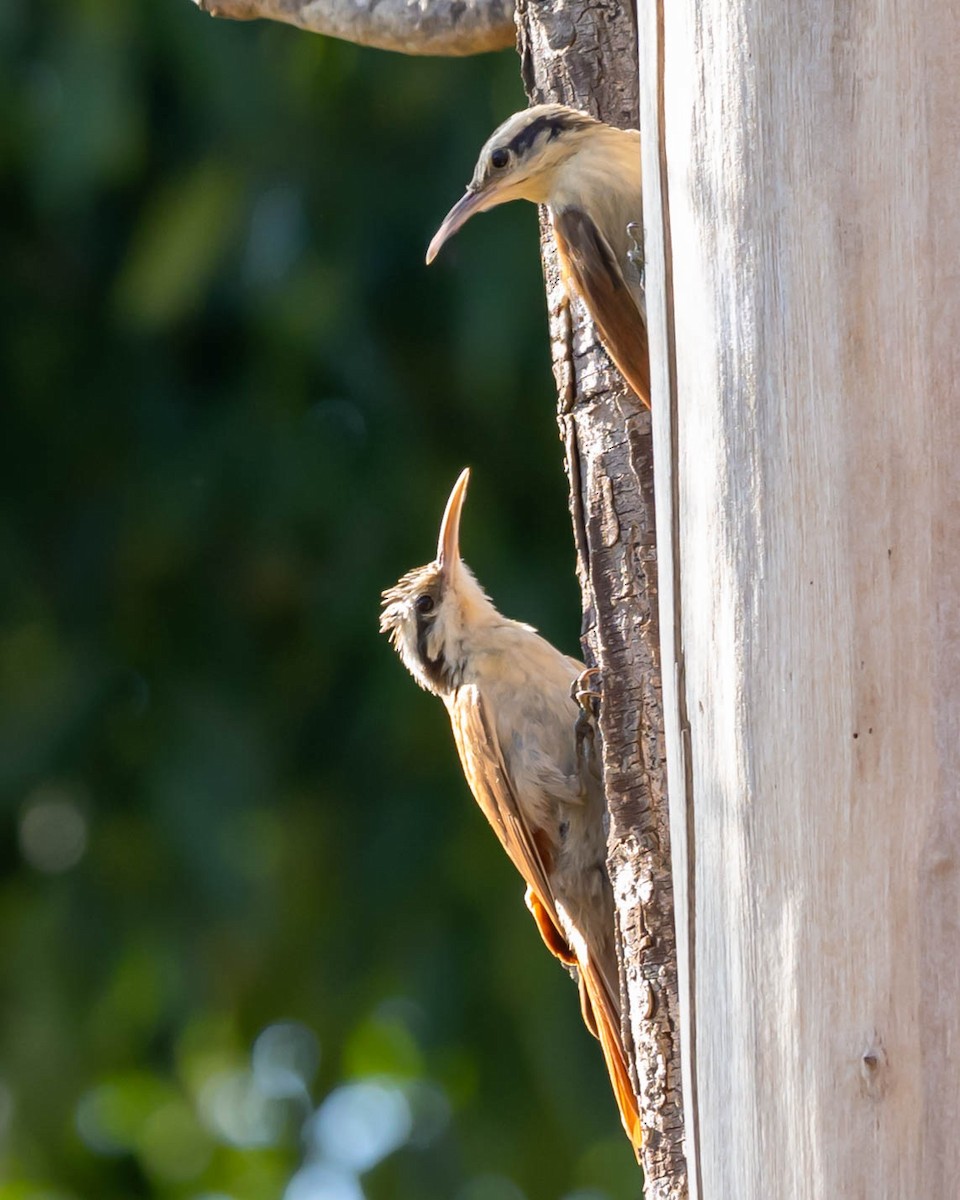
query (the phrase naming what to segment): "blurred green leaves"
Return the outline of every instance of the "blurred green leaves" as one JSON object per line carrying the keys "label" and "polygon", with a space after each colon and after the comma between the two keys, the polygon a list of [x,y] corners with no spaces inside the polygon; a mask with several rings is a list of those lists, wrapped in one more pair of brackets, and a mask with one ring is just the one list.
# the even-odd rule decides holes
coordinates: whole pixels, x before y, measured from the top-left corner
{"label": "blurred green leaves", "polygon": [[382,1012],[372,1016],[357,1026],[352,1032],[344,1047],[343,1064],[346,1075],[359,1078],[386,1075],[400,1079],[419,1078],[425,1073],[422,1056],[408,1028],[398,1015]]}
{"label": "blurred green leaves", "polygon": [[119,321],[148,328],[168,325],[196,311],[241,222],[245,195],[238,179],[228,166],[212,160],[200,164],[186,176],[164,184],[143,210],[115,285],[114,300]]}
{"label": "blurred green leaves", "polygon": [[466,792],[442,706],[416,689],[377,630],[380,590],[432,554],[443,500],[462,465],[474,467],[464,552],[500,607],[575,652],[580,621],[532,212],[516,206],[474,222],[428,272],[422,258],[431,233],[470,175],[476,150],[497,120],[523,102],[514,54],[460,61],[405,60],[262,23],[212,22],[186,0],[130,5],[120,0],[9,0],[0,7],[0,556],[0,1135],[0,1200],[554,1200],[585,1191],[592,1200],[629,1200],[639,1187],[595,1046],[579,1020],[576,989],[544,952],[522,902],[522,887]]}
{"label": "blurred green leaves", "polygon": [[37,198],[46,209],[65,211],[69,205],[81,204],[105,182],[120,183],[130,179],[142,164],[145,142],[144,113],[135,79],[137,55],[130,50],[137,31],[126,6],[113,0],[88,0],[61,14],[39,54],[22,64],[25,69],[24,110],[25,151],[33,160]]}

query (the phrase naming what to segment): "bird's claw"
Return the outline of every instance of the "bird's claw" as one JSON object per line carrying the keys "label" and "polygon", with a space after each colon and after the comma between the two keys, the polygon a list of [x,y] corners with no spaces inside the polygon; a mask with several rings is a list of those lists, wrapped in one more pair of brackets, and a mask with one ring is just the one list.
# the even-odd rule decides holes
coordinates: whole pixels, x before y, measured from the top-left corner
{"label": "bird's claw", "polygon": [[602,693],[589,685],[591,681],[600,676],[601,672],[598,667],[589,667],[581,671],[571,684],[570,693],[571,699],[575,701],[581,709],[586,709],[591,717],[593,716],[593,702],[601,699]]}
{"label": "bird's claw", "polygon": [[575,725],[576,752],[579,766],[584,766],[584,744],[589,741],[592,747],[594,739],[596,708],[602,697],[602,692],[590,687],[590,683],[600,675],[599,668],[585,668],[576,678],[571,686],[571,698],[577,703],[579,710]]}
{"label": "bird's claw", "polygon": [[643,233],[641,225],[637,222],[630,222],[626,228],[631,245],[627,252],[627,258],[638,274],[638,281],[641,288],[645,287],[645,259],[643,245]]}

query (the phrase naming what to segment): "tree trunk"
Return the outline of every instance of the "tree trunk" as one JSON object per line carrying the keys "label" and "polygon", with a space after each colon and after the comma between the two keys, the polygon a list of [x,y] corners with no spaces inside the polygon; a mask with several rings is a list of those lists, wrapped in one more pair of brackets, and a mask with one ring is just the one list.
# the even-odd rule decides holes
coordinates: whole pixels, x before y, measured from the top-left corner
{"label": "tree trunk", "polygon": [[[660,674],[651,418],[611,366],[579,301],[567,307],[548,222],[542,221],[542,245],[555,368],[560,395],[559,420],[571,490],[571,507],[584,609],[584,646],[587,659],[601,669],[603,696],[599,719],[610,820],[609,866],[617,902],[625,988],[625,1004],[645,1136],[643,1159],[647,1200],[681,1200],[687,1195],[680,1093],[676,959]],[[560,101],[591,112],[614,125],[637,126],[636,30],[631,10],[614,0],[549,7],[520,0],[518,15],[523,76],[531,102]]]}
{"label": "tree trunk", "polygon": [[960,333],[960,169],[959,8],[946,0],[877,6],[807,0],[790,7],[748,0],[680,0],[645,18],[655,40],[645,48],[645,154],[663,205],[647,214],[648,294],[668,296],[666,309],[651,311],[665,699],[673,801],[691,1191],[703,1200],[842,1199],[953,1200],[960,1187],[960,1075],[954,1050],[960,1043]]}

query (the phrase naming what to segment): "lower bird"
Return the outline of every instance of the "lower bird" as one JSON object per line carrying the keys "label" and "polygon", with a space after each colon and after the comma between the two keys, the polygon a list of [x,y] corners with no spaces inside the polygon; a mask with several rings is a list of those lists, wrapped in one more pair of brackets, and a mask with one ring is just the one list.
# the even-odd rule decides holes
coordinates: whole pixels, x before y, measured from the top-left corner
{"label": "lower bird", "polygon": [[517,198],[547,205],[551,215],[562,276],[582,298],[612,359],[640,400],[650,407],[650,375],[643,276],[641,178],[640,137],[638,130],[620,130],[570,107],[547,103],[516,113],[495,130],[482,149],[466,193],[447,215],[427,249],[427,263],[432,262],[445,242],[475,214]]}
{"label": "lower bird", "polygon": [[613,896],[605,865],[604,793],[590,743],[577,733],[581,708],[572,694],[584,670],[583,664],[561,653],[529,626],[500,615],[460,556],[459,529],[470,473],[464,469],[449,496],[440,529],[436,560],[405,575],[396,586],[384,592],[380,624],[418,684],[441,698],[448,711],[462,767],[474,797],[527,886],[526,899],[547,948],[578,975],[584,1020],[600,1042],[623,1124],[636,1151],[641,1139],[638,1104],[630,1078],[623,1044]]}

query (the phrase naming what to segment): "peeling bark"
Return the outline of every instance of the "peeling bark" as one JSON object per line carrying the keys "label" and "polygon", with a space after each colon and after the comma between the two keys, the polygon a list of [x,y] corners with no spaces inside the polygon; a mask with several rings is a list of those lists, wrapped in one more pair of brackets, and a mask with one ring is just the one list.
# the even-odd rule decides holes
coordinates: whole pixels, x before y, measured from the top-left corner
{"label": "peeling bark", "polygon": [[[618,908],[628,1049],[632,1049],[644,1131],[643,1162],[647,1200],[685,1200],[688,1194],[683,1145],[676,952],[660,669],[651,418],[613,368],[579,300],[567,304],[548,221],[542,218],[541,230],[555,375],[560,396],[558,420],[566,452],[579,578],[584,601],[584,654],[602,671],[603,697],[599,720],[610,822],[608,865]],[[631,10],[614,0],[586,5],[577,0],[554,8],[518,0],[518,28],[524,82],[531,102],[561,101],[590,112],[617,126],[637,127],[636,28]]]}
{"label": "peeling bark", "polygon": [[194,0],[198,7],[213,16],[241,20],[264,18],[290,24],[305,30],[372,47],[413,55],[442,56],[463,56],[503,49],[513,45],[516,37],[512,0],[426,0],[420,4],[412,0]]}

